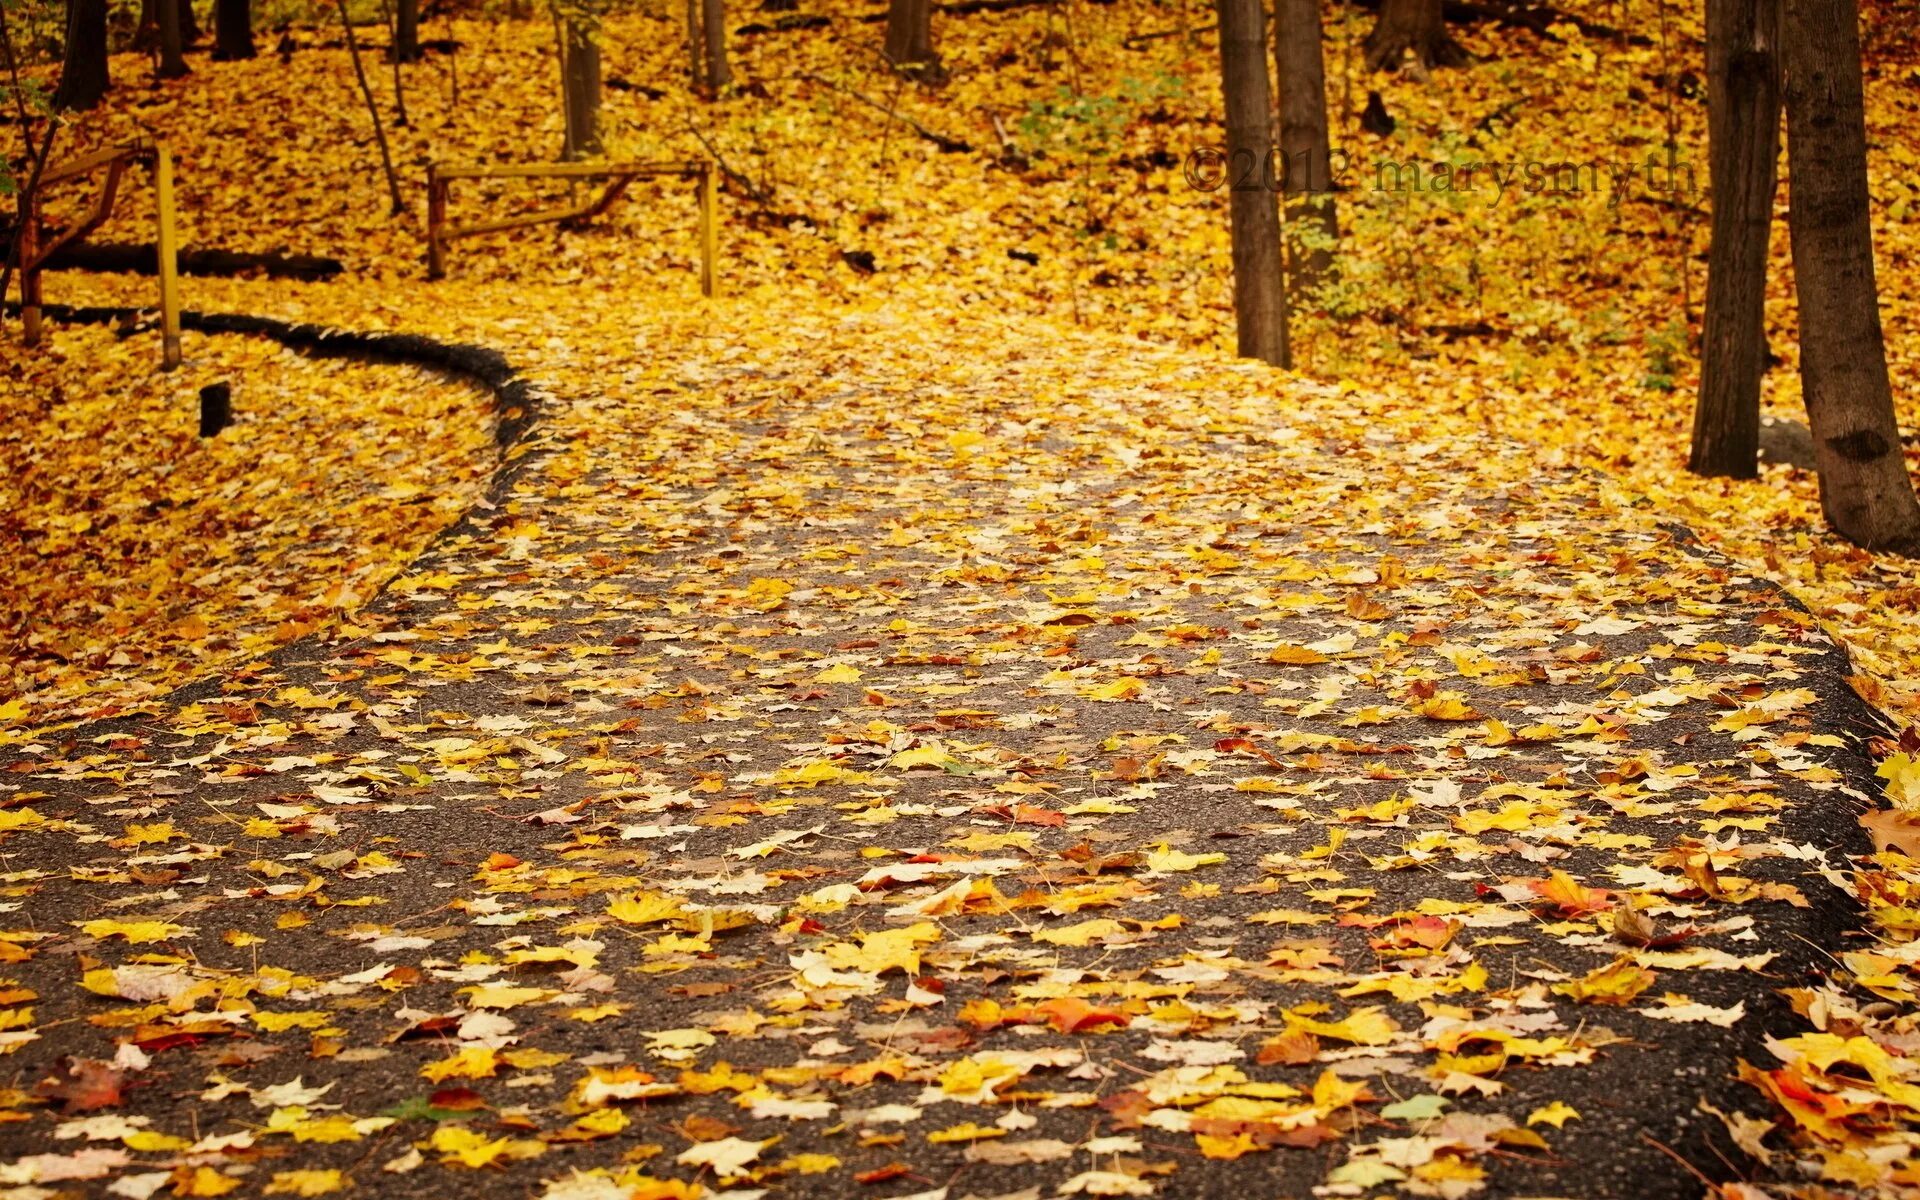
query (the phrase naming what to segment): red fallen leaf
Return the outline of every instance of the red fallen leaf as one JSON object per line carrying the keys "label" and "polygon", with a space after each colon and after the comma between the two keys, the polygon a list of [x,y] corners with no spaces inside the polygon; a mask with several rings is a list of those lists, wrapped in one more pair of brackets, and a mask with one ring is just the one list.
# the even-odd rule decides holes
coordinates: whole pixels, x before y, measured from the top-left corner
{"label": "red fallen leaf", "polygon": [[435,1016],[422,1021],[395,1035],[389,1041],[400,1042],[418,1039],[450,1037],[462,1021],[460,1016]]}
{"label": "red fallen leaf", "polygon": [[[734,990],[735,984],[720,982],[700,982],[673,986],[668,989],[671,993],[689,998],[704,998],[723,994]],[[803,927],[802,932],[819,932],[819,929],[807,930]]]}
{"label": "red fallen leaf", "polygon": [[149,1037],[135,1037],[132,1043],[150,1055],[156,1055],[169,1049],[184,1046],[193,1047],[209,1039],[205,1033],[181,1032],[173,1032]]}
{"label": "red fallen leaf", "polygon": [[522,860],[510,854],[499,852],[493,852],[482,864],[482,870],[504,870],[513,868],[521,865]]}
{"label": "red fallen leaf", "polygon": [[1143,1091],[1127,1090],[1102,1096],[1096,1103],[1110,1114],[1115,1128],[1123,1130],[1141,1127],[1144,1118],[1157,1107]]}
{"label": "red fallen leaf", "polygon": [[1549,878],[1524,881],[1528,887],[1562,917],[1576,918],[1607,910],[1615,906],[1614,893],[1605,889],[1587,888],[1561,870],[1555,870]]}
{"label": "red fallen leaf", "polygon": [[35,1093],[48,1100],[61,1102],[63,1113],[78,1113],[124,1103],[123,1088],[127,1075],[108,1061],[64,1056],[58,1062],[55,1073],[41,1080],[35,1087]]}
{"label": "red fallen leaf", "polygon": [[1193,1134],[1231,1139],[1244,1133],[1258,1149],[1283,1145],[1296,1148],[1311,1148],[1327,1141],[1340,1140],[1343,1135],[1324,1124],[1315,1123],[1289,1128],[1266,1122],[1205,1118],[1197,1118],[1191,1121],[1190,1130]]}
{"label": "red fallen leaf", "polygon": [[1212,749],[1219,753],[1243,753],[1255,756],[1275,767],[1285,766],[1280,759],[1248,738],[1242,737],[1232,737],[1217,740]]}
{"label": "red fallen leaf", "polygon": [[430,1094],[428,1102],[432,1108],[450,1111],[475,1111],[485,1109],[489,1107],[478,1092],[466,1087],[450,1087],[437,1090]]}
{"label": "red fallen leaf", "polygon": [[1075,1033],[1110,1025],[1122,1027],[1130,1025],[1131,1017],[1127,1014],[1116,1010],[1096,1007],[1076,997],[1058,997],[1033,1006],[1032,1014],[1043,1020],[1059,1033]]}
{"label": "red fallen leaf", "polygon": [[1015,823],[1052,827],[1065,826],[1066,817],[1064,813],[1038,806],[1021,804],[1012,806],[1004,805],[991,806],[975,809],[981,815],[995,817]]}
{"label": "red fallen leaf", "polygon": [[1422,948],[1436,951],[1450,942],[1461,926],[1459,922],[1446,920],[1435,916],[1424,915],[1410,920],[1399,920],[1381,936],[1370,939],[1370,946],[1377,950]]}
{"label": "red fallen leaf", "polygon": [[902,1163],[894,1162],[882,1167],[856,1174],[854,1178],[861,1184],[873,1184],[893,1180],[910,1174],[911,1168]]}
{"label": "red fallen leaf", "polygon": [[1262,1043],[1256,1055],[1256,1062],[1261,1065],[1281,1065],[1298,1066],[1314,1061],[1320,1051],[1320,1042],[1316,1035],[1306,1030],[1295,1027]]}

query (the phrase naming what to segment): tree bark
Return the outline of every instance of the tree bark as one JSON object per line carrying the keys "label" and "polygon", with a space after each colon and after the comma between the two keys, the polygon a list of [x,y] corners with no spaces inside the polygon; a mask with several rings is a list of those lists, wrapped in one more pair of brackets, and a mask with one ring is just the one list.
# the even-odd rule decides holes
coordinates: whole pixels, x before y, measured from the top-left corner
{"label": "tree bark", "polygon": [[419,35],[420,0],[396,0],[395,17],[395,31],[390,54],[395,61],[412,62],[420,60],[422,56]]}
{"label": "tree bark", "polygon": [[705,78],[705,42],[703,8],[702,0],[685,0],[689,78],[690,86],[695,93],[705,93],[707,89]]}
{"label": "tree bark", "polygon": [[602,75],[600,47],[590,26],[578,20],[567,20],[565,27],[562,64],[564,87],[566,142],[564,155],[568,160],[599,155],[603,149],[599,123]]}
{"label": "tree bark", "polygon": [[1872,248],[1857,0],[1784,0],[1783,52],[1788,133],[1791,244],[1798,298],[1803,392],[1814,440],[1823,510],[1835,531],[1864,548],[1920,555],[1920,504],[1906,469],[1894,408],[1878,305]]}
{"label": "tree bark", "polygon": [[1384,0],[1376,23],[1365,44],[1365,62],[1368,70],[1397,69],[1409,51],[1422,71],[1441,66],[1459,66],[1469,61],[1466,52],[1446,31],[1443,16],[1443,0]]}
{"label": "tree bark", "polygon": [[1777,182],[1780,113],[1779,0],[1707,0],[1708,118],[1712,221],[1700,389],[1695,409],[1689,470],[1701,475],[1752,479],[1757,473],[1760,392],[1766,357],[1764,310],[1770,229]]}
{"label": "tree bark", "polygon": [[215,61],[240,61],[254,58],[257,54],[251,23],[251,0],[215,0],[214,20],[215,30],[215,46],[212,56]]}
{"label": "tree bark", "polygon": [[1326,103],[1320,0],[1275,0],[1275,60],[1280,116],[1280,149],[1284,166],[1283,189],[1287,204],[1285,227],[1288,237],[1289,297],[1297,301],[1302,291],[1316,287],[1330,277],[1339,230],[1332,178],[1330,139]]}
{"label": "tree bark", "polygon": [[936,81],[941,75],[939,56],[934,48],[931,29],[932,0],[890,0],[887,15],[884,51],[887,58],[897,69],[928,82]]}
{"label": "tree bark", "polygon": [[1289,362],[1286,296],[1279,220],[1274,192],[1267,184],[1273,151],[1263,0],[1217,0],[1230,198],[1231,238],[1238,354],[1285,367]]}
{"label": "tree bark", "polygon": [[184,45],[190,46],[195,44],[201,39],[202,34],[192,0],[177,0],[182,40]]}
{"label": "tree bark", "polygon": [[181,4],[171,0],[157,0],[154,6],[157,28],[160,59],[156,74],[161,78],[166,79],[183,77],[191,73],[183,57],[183,31],[181,17]]}
{"label": "tree bark", "polygon": [[53,104],[60,110],[90,110],[102,100],[111,85],[108,49],[108,8],[106,0],[68,0],[66,38],[62,71]]}
{"label": "tree bark", "polygon": [[704,59],[703,64],[704,84],[709,93],[716,94],[731,82],[731,73],[727,55],[724,0],[701,0],[701,39]]}

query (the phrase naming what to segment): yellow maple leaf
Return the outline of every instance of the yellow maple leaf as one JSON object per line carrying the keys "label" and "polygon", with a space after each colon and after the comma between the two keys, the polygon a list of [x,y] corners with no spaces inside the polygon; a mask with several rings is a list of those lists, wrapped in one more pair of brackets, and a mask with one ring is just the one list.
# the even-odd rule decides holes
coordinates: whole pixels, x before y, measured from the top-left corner
{"label": "yellow maple leaf", "polygon": [[1888,800],[1895,808],[1905,812],[1920,812],[1920,759],[1904,753],[1889,755],[1876,767],[1876,775],[1885,781],[1884,790]]}
{"label": "yellow maple leaf", "polygon": [[1319,652],[1300,645],[1292,644],[1281,644],[1268,653],[1267,659],[1270,663],[1288,665],[1315,665],[1329,662],[1327,656]]}
{"label": "yellow maple leaf", "polygon": [[1655,973],[1638,965],[1630,955],[1621,955],[1606,965],[1595,969],[1580,979],[1554,984],[1552,991],[1570,997],[1580,1003],[1623,1007],[1654,984],[1656,978]]}
{"label": "yellow maple leaf", "polygon": [[133,944],[142,944],[167,940],[190,932],[187,928],[168,921],[156,919],[126,921],[105,918],[76,923],[88,936],[102,940],[118,936]]}
{"label": "yellow maple leaf", "polygon": [[1144,684],[1138,677],[1124,676],[1109,683],[1084,689],[1081,694],[1092,700],[1105,702],[1117,702],[1137,699],[1144,691]]}
{"label": "yellow maple leaf", "polygon": [[1580,1118],[1580,1113],[1563,1101],[1555,1100],[1551,1104],[1535,1109],[1526,1119],[1526,1125],[1550,1124],[1556,1128],[1562,1128],[1567,1120]]}
{"label": "yellow maple leaf", "polygon": [[625,924],[642,925],[675,920],[685,916],[684,904],[677,898],[660,892],[638,892],[617,896],[609,904],[607,911],[612,918]]}
{"label": "yellow maple leaf", "polygon": [[1290,1012],[1284,1015],[1289,1028],[1296,1028],[1324,1037],[1359,1045],[1381,1045],[1391,1042],[1401,1028],[1382,1008],[1369,1006],[1356,1009],[1338,1022],[1327,1022]]}
{"label": "yellow maple leaf", "polygon": [[173,1179],[172,1194],[177,1197],[217,1197],[242,1187],[242,1179],[226,1175],[209,1166],[200,1166],[188,1171],[185,1167]]}
{"label": "yellow maple leaf", "polygon": [[1152,872],[1170,873],[1191,871],[1203,866],[1214,865],[1226,862],[1229,856],[1221,852],[1212,852],[1194,855],[1171,849],[1167,844],[1163,843],[1147,854],[1146,863]]}
{"label": "yellow maple leaf", "polygon": [[491,1077],[495,1074],[498,1063],[497,1053],[492,1047],[475,1045],[465,1047],[451,1057],[421,1066],[419,1074],[432,1082],[440,1082],[450,1078],[476,1078]]}
{"label": "yellow maple leaf", "polygon": [[466,995],[469,1008],[509,1009],[546,998],[555,994],[551,989],[532,987],[517,987],[509,985],[481,985],[458,990],[457,994]]}
{"label": "yellow maple leaf", "polygon": [[1036,930],[1030,935],[1033,941],[1048,944],[1075,947],[1085,947],[1095,940],[1126,934],[1126,926],[1110,918],[1099,918],[1057,928]]}
{"label": "yellow maple leaf", "polygon": [[909,926],[863,935],[858,946],[847,943],[835,943],[824,949],[829,962],[834,968],[856,970],[878,975],[895,968],[916,976],[920,969],[920,946],[941,941],[941,933],[938,925],[923,921]]}
{"label": "yellow maple leaf", "polygon": [[441,1154],[443,1163],[452,1164],[456,1163],[475,1169],[491,1165],[507,1153],[510,1141],[506,1138],[489,1139],[463,1125],[443,1124],[435,1130],[429,1142],[430,1148]]}
{"label": "yellow maple leaf", "polygon": [[265,1194],[310,1197],[325,1195],[341,1190],[346,1186],[346,1180],[339,1169],[303,1169],[276,1172],[264,1190]]}
{"label": "yellow maple leaf", "polygon": [[1414,711],[1427,719],[1454,722],[1480,720],[1481,715],[1456,695],[1443,693],[1414,705]]}

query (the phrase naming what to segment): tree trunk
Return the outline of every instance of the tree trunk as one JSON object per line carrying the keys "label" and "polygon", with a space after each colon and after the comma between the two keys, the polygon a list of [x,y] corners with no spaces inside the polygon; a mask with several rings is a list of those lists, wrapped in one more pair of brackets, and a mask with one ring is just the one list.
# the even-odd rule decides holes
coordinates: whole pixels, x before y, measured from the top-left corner
{"label": "tree trunk", "polygon": [[731,75],[726,46],[724,0],[701,0],[701,27],[704,56],[704,85],[710,93],[716,94],[730,83]]}
{"label": "tree trunk", "polygon": [[1330,274],[1339,233],[1331,164],[1331,153],[1325,91],[1320,0],[1275,0],[1275,59],[1280,115],[1280,149],[1284,166],[1283,186],[1287,207],[1285,227],[1288,237],[1289,297],[1297,301],[1302,291],[1319,286]]}
{"label": "tree trunk", "polygon": [[215,0],[214,20],[215,30],[215,46],[212,56],[215,61],[235,61],[251,59],[256,56],[251,20],[251,0]]}
{"label": "tree trunk", "polygon": [[201,39],[202,34],[192,0],[177,0],[182,41],[184,45],[194,45]]}
{"label": "tree trunk", "polygon": [[1406,53],[1411,52],[1420,70],[1427,70],[1439,66],[1459,66],[1468,62],[1468,56],[1446,31],[1443,18],[1443,0],[1384,0],[1376,23],[1365,44],[1365,62],[1368,70],[1398,69]]}
{"label": "tree trunk", "polygon": [[890,63],[905,73],[928,82],[936,81],[942,74],[938,55],[934,48],[931,30],[932,0],[890,0],[887,15],[884,53]]}
{"label": "tree trunk", "polygon": [[1231,238],[1238,354],[1285,367],[1289,362],[1286,298],[1279,219],[1275,195],[1266,182],[1273,159],[1263,0],[1217,0],[1230,198]]}
{"label": "tree trunk", "polygon": [[687,45],[690,87],[697,93],[705,93],[707,89],[705,79],[705,42],[702,0],[686,0]]}
{"label": "tree trunk", "polygon": [[568,20],[565,27],[563,63],[566,139],[564,155],[569,160],[598,155],[603,149],[599,125],[601,93],[601,62],[600,49],[591,27],[577,20]]}
{"label": "tree trunk", "polygon": [[173,0],[158,0],[154,6],[157,26],[160,61],[157,70],[158,77],[165,79],[184,77],[191,72],[183,57],[183,34],[181,18],[181,5]]}
{"label": "tree trunk", "polygon": [[90,110],[100,102],[111,85],[108,49],[108,6],[106,0],[68,0],[65,54],[60,80],[54,100],[55,107],[62,110]]}
{"label": "tree trunk", "polygon": [[1764,310],[1769,242],[1779,154],[1780,88],[1778,0],[1708,0],[1706,13],[1712,227],[1702,353],[1702,376],[1694,419],[1689,470],[1701,475],[1752,478],[1757,474],[1760,393],[1766,353]]}
{"label": "tree trunk", "polygon": [[419,37],[420,0],[397,0],[395,12],[395,32],[389,55],[397,62],[417,62],[422,56]]}
{"label": "tree trunk", "polygon": [[1857,0],[1784,0],[1783,52],[1788,133],[1791,244],[1798,299],[1803,392],[1815,445],[1823,510],[1836,532],[1864,548],[1920,555],[1920,506],[1906,468],[1895,416],[1880,318],[1872,249]]}

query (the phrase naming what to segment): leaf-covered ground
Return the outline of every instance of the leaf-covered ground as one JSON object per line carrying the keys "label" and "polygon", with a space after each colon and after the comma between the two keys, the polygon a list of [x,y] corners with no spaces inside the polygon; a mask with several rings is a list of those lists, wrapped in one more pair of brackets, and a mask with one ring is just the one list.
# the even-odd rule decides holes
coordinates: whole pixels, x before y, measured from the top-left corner
{"label": "leaf-covered ground", "polygon": [[[186,337],[182,374],[158,374],[151,338],[120,341],[104,326],[52,330],[43,351],[11,355],[0,371],[0,535],[13,553],[7,588],[0,590],[0,702],[9,724],[30,726],[120,714],[228,662],[242,663],[330,625],[359,607],[481,496],[495,461],[488,402],[476,389],[413,370],[304,358],[263,339]],[[200,439],[197,385],[240,377],[236,425],[220,437]]]}
{"label": "leaf-covered ground", "polygon": [[1776,591],[1694,551],[1581,476],[1511,484],[1497,442],[1463,429],[1429,443],[1384,433],[1378,401],[1300,385],[1285,416],[1264,371],[1060,334],[1041,347],[1010,323],[969,321],[922,335],[895,313],[763,324],[657,330],[650,359],[614,369],[585,329],[535,363],[557,392],[539,452],[482,535],[443,544],[357,620],[367,635],[79,744],[34,746],[4,814],[27,928],[10,935],[14,1049],[23,1121],[54,1141],[13,1168],[22,1183],[113,1176],[134,1193],[455,1186],[593,1196],[709,1188],[902,1192],[1215,1195],[1233,1177],[1336,1193],[1686,1195],[1695,1186],[1668,1151],[1715,1170],[1716,1125],[1694,1103],[1766,1111],[1732,1076],[1790,1016],[1772,989],[1805,980],[1840,932],[1836,843],[1859,771],[1831,647]]}
{"label": "leaf-covered ground", "polygon": [[[1683,339],[1658,340],[1699,278],[1686,204],[1355,194],[1348,283],[1300,333],[1317,386],[1225,361],[1224,203],[1181,182],[1180,155],[1217,141],[1208,39],[1125,40],[1200,18],[1127,3],[969,15],[942,25],[955,82],[927,96],[868,70],[869,23],[736,40],[751,93],[708,107],[682,99],[665,14],[608,24],[616,150],[638,156],[718,146],[733,167],[722,301],[696,300],[690,200],[679,187],[644,189],[594,228],[460,244],[450,282],[420,283],[417,224],[390,222],[334,33],[296,30],[290,63],[197,64],[194,79],[149,90],[130,59],[111,110],[85,120],[67,148],[161,121],[181,142],[190,242],[341,254],[357,276],[333,286],[191,280],[190,304],[496,345],[551,393],[512,489],[412,567],[349,626],[177,696],[141,719],[21,736],[0,813],[13,911],[1,1046],[14,1066],[5,1186],[129,1195],[477,1190],[481,1195],[966,1194],[1699,1195],[1700,1173],[1896,1191],[1916,1178],[1911,864],[1896,852],[1862,863],[1853,816],[1874,791],[1920,811],[1912,745],[1873,776],[1861,740],[1876,730],[1821,622],[1868,652],[1883,704],[1903,704],[1908,568],[1837,550],[1817,528],[1808,479],[1675,484],[1690,371]],[[1669,136],[1656,77],[1696,55],[1682,14],[1670,48],[1476,32],[1473,70],[1381,86],[1400,122],[1393,155],[1623,155]],[[391,130],[415,200],[424,158],[535,157],[558,134],[542,25],[456,23],[464,51],[409,70],[411,130]],[[1876,127],[1899,126],[1903,47],[1877,34]],[[53,298],[142,303],[150,283],[58,275]],[[1887,273],[1895,361],[1912,362],[1909,274]],[[974,148],[949,154],[872,109],[856,91]],[[1558,112],[1537,101],[1574,74],[1591,107]],[[1689,541],[1673,518],[1736,551],[1772,546],[1735,563]],[[1697,147],[1698,106],[1675,95],[1672,127]],[[1910,249],[1897,219],[1883,245],[1896,268]],[[1914,844],[1897,815],[1877,835]]]}

